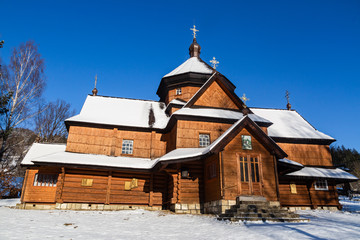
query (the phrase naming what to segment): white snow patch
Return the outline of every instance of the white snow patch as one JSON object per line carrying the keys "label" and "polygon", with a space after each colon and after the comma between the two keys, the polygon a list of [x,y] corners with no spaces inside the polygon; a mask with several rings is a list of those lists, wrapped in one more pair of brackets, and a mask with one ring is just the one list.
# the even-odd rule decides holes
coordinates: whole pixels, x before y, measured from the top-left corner
{"label": "white snow patch", "polygon": [[302,164],[295,161],[289,159],[283,158],[284,159],[279,159],[278,161],[289,164],[298,166],[303,167],[304,167]]}
{"label": "white snow patch", "polygon": [[297,138],[312,139],[321,139],[334,140],[333,138],[313,128],[300,114],[295,111],[284,110],[274,109],[267,109],[251,108],[252,112],[259,116],[269,120],[273,123],[268,129],[268,135],[271,137]]}
{"label": "white snow patch", "polygon": [[[261,222],[233,223],[217,221],[214,216],[199,216],[171,214],[167,211],[153,211],[135,210],[102,212],[98,211],[72,211],[50,210],[27,210],[11,209],[6,207],[8,200],[0,200],[0,239],[68,239],[81,240],[96,239],[100,240],[117,239],[128,239],[132,240],[143,239],[203,239],[260,239],[264,240],[271,239],[283,240],[298,239],[360,239],[360,214],[343,211],[333,212],[318,210],[298,211],[302,217],[310,218],[310,223],[281,223]],[[350,203],[342,201],[345,209]],[[360,206],[360,202],[351,204]]]}
{"label": "white snow patch", "polygon": [[213,69],[212,69],[203,62],[197,57],[191,57],[179,66],[169,73],[164,76],[164,77],[168,77],[185,73],[191,72],[196,73],[207,74],[211,74],[213,73]]}
{"label": "white snow patch", "polygon": [[139,100],[119,98],[96,96],[92,96],[88,95],[80,113],[80,114],[65,120],[70,121],[91,123],[121,126],[125,126],[149,128],[149,114],[151,107],[154,111],[155,121],[153,128],[159,128],[161,129],[165,127],[168,121],[168,117],[165,113],[165,107],[164,103],[152,101]]}

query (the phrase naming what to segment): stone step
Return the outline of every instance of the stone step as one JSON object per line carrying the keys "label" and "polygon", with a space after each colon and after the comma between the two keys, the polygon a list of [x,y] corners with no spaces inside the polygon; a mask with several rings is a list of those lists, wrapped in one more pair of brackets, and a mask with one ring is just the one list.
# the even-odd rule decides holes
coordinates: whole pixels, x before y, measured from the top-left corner
{"label": "stone step", "polygon": [[278,206],[270,206],[270,204],[264,197],[260,196],[240,196],[236,198],[236,205],[232,206],[230,209],[226,210],[224,214],[220,214],[217,219],[219,220],[240,221],[264,221],[287,222],[298,222],[309,221],[308,219],[300,218],[299,215],[286,209],[282,208]]}

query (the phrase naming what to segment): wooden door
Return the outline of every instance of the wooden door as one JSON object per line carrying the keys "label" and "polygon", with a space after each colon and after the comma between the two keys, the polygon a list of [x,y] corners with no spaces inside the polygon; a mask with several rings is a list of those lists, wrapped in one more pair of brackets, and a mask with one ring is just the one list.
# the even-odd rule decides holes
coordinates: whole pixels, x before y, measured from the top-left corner
{"label": "wooden door", "polygon": [[260,156],[252,155],[238,155],[239,168],[238,169],[239,177],[238,186],[238,190],[240,195],[262,195],[262,176]]}

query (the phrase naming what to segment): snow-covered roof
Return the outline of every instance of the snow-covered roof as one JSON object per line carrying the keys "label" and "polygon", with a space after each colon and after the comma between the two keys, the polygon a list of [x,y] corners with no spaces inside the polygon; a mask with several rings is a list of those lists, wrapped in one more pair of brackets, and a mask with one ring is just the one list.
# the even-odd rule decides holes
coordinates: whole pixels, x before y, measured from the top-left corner
{"label": "snow-covered roof", "polygon": [[195,73],[208,74],[212,74],[213,70],[212,68],[211,68],[203,62],[197,57],[191,57],[175,69],[169,73],[164,76],[164,77],[168,77],[181,74],[190,72]]}
{"label": "snow-covered roof", "polygon": [[294,172],[286,174],[288,176],[308,177],[319,178],[341,179],[353,180],[357,180],[358,178],[351,174],[347,172],[337,168],[338,169],[329,169],[314,167],[305,167],[300,170],[295,172]]}
{"label": "snow-covered roof", "polygon": [[308,139],[315,139],[336,140],[331,137],[317,130],[306,121],[300,114],[295,111],[284,110],[276,109],[269,109],[251,108],[251,111],[255,114],[259,116],[269,120],[273,123],[268,129],[268,135],[271,137],[293,138]]}
{"label": "snow-covered roof", "polygon": [[187,103],[185,101],[178,99],[174,99],[170,101],[168,105],[171,104],[185,105]]}
{"label": "snow-covered roof", "polygon": [[[173,113],[173,115],[185,115],[190,116],[209,117],[227,119],[233,119],[235,120],[240,119],[244,116],[242,112],[221,109],[211,108],[182,108]],[[258,115],[254,114],[248,114],[249,118],[254,121],[272,124],[271,123],[270,121]]]}
{"label": "snow-covered roof", "polygon": [[88,95],[80,113],[79,114],[65,120],[70,121],[91,123],[111,125],[136,127],[149,128],[149,115],[152,108],[153,114],[154,112],[155,121],[152,127],[161,129],[165,127],[168,121],[168,117],[165,113],[165,107],[164,103],[153,101],[139,100],[120,98]]}
{"label": "snow-covered roof", "polygon": [[143,169],[151,169],[158,161],[145,158],[121,157],[115,157],[103,155],[87,154],[67,152],[65,151],[66,145],[44,144],[34,143],[25,157],[22,162],[23,165],[32,165],[35,163],[42,163],[79,165],[94,166],[102,166],[120,168]]}
{"label": "snow-covered roof", "polygon": [[65,151],[66,147],[65,145],[53,144],[46,144],[34,143],[22,161],[22,165],[32,165],[35,163],[50,163],[79,165],[100,166],[121,168],[144,169],[151,169],[159,162],[175,160],[184,159],[202,156],[211,152],[217,144],[233,130],[245,117],[239,120],[228,129],[217,139],[210,145],[204,148],[178,148],[158,158],[153,160],[146,158],[123,157],[121,156],[117,157],[102,155],[88,154],[68,152]]}
{"label": "snow-covered roof", "polygon": [[288,159],[285,158],[277,160],[280,161],[280,162],[296,166],[300,167],[304,167],[302,164],[295,161]]}

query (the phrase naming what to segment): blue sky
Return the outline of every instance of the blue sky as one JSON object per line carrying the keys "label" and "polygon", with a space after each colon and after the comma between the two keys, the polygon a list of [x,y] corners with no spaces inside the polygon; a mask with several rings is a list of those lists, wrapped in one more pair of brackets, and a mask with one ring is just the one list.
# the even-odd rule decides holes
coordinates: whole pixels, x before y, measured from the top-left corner
{"label": "blue sky", "polygon": [[286,89],[290,91],[292,106],[317,129],[337,139],[336,144],[360,150],[360,120],[360,1],[328,1],[163,1],[12,1],[0,0],[0,40],[5,40],[4,48],[0,50],[0,55],[4,61],[8,61],[12,48],[28,40],[35,40],[46,63],[47,86],[44,98],[50,101],[60,98],[70,103],[79,112],[87,94],[91,93],[94,83],[94,76],[98,73],[98,83],[99,95],[114,96],[158,100],[156,91],[161,78],[188,58],[188,48],[192,40],[190,28],[194,23],[200,31],[197,39],[202,48],[201,58],[208,62],[214,55],[220,62],[218,70],[237,86],[236,92],[239,96],[245,93],[250,99],[248,106],[272,108],[285,108],[286,102],[284,97]]}

